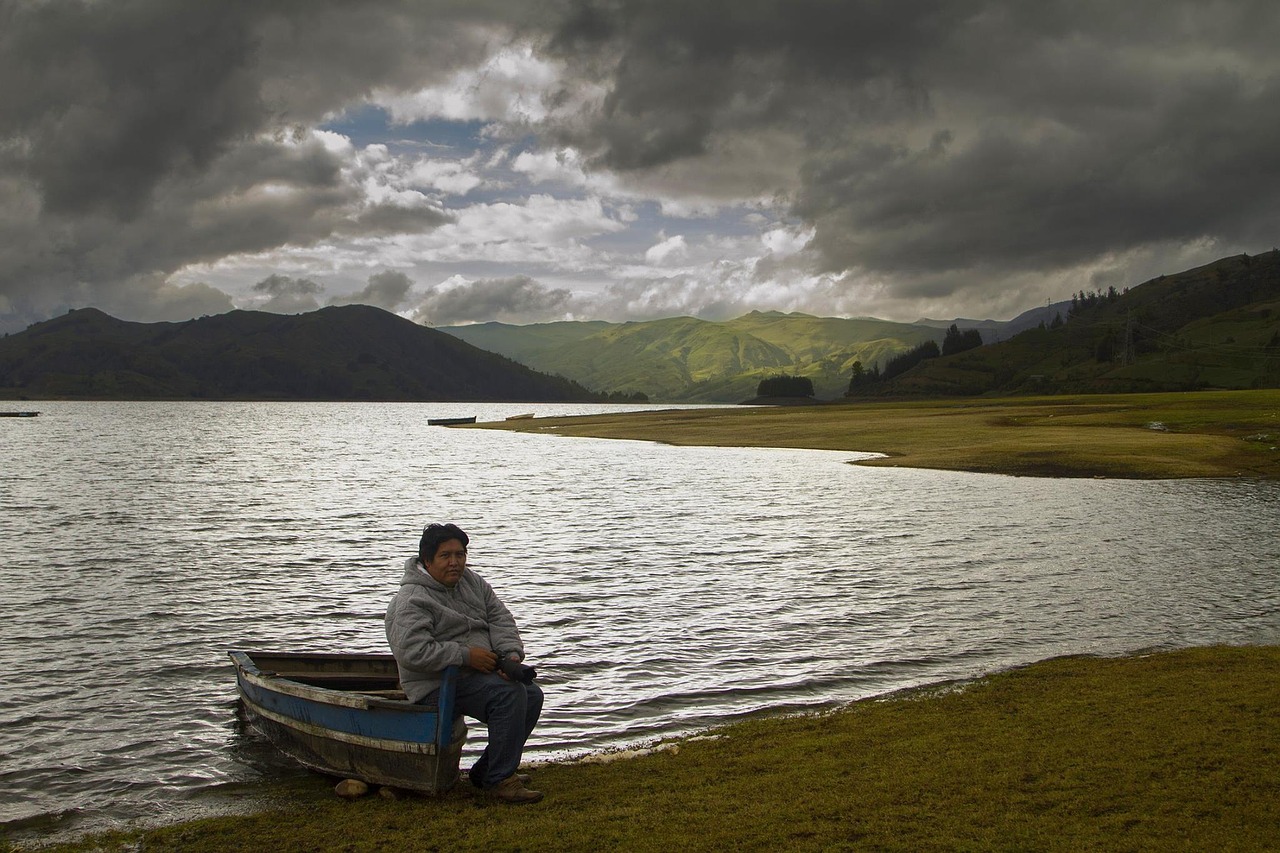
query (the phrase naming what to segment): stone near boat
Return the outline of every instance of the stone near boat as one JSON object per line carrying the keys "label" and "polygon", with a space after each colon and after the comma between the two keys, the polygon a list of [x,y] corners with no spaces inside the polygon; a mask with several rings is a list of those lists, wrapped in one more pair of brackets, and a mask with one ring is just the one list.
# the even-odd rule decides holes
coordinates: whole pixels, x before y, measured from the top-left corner
{"label": "stone near boat", "polygon": [[360,780],[354,779],[346,779],[337,784],[334,789],[336,794],[340,797],[348,799],[353,799],[361,797],[368,793],[369,789],[368,784]]}

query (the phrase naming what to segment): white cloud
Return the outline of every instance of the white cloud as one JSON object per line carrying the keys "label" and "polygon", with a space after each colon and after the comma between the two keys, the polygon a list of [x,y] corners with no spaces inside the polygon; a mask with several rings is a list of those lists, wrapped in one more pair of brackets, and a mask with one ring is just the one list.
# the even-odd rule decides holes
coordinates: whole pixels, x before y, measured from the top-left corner
{"label": "white cloud", "polygon": [[808,228],[799,229],[787,228],[775,228],[766,232],[761,238],[761,242],[769,253],[785,256],[793,255],[803,250],[813,237],[813,230]]}
{"label": "white cloud", "polygon": [[648,249],[645,254],[645,261],[652,265],[662,265],[670,261],[678,260],[688,255],[688,248],[683,235],[675,235],[661,241]]}
{"label": "white cloud", "polygon": [[511,164],[512,170],[526,176],[537,184],[558,181],[577,186],[587,185],[588,181],[580,155],[573,149],[567,148],[530,151],[523,151],[516,156]]}
{"label": "white cloud", "polygon": [[470,161],[442,160],[423,157],[416,160],[402,178],[414,184],[424,185],[451,195],[464,195],[474,189],[483,185],[486,181],[474,170]]}
{"label": "white cloud", "polygon": [[498,50],[478,67],[459,70],[444,83],[423,88],[408,94],[383,90],[374,92],[372,102],[386,109],[397,123],[406,124],[416,121],[440,118],[459,121],[509,121],[525,123],[544,120],[550,113],[544,101],[560,79],[560,64],[538,58],[529,45],[515,45]]}
{"label": "white cloud", "polygon": [[437,200],[427,193],[432,191],[449,195],[463,195],[484,184],[485,180],[478,170],[476,156],[461,159],[435,157],[417,150],[394,154],[386,145],[372,144],[357,152],[353,149],[347,153],[348,161],[344,173],[349,181],[361,187],[366,199],[374,203],[397,203],[402,205],[435,204]]}
{"label": "white cloud", "polygon": [[518,245],[550,250],[565,243],[622,230],[624,226],[608,214],[599,198],[562,199],[546,194],[535,194],[520,203],[503,202],[470,206],[456,212],[456,221],[426,236],[443,251],[465,245],[497,247],[508,245]]}

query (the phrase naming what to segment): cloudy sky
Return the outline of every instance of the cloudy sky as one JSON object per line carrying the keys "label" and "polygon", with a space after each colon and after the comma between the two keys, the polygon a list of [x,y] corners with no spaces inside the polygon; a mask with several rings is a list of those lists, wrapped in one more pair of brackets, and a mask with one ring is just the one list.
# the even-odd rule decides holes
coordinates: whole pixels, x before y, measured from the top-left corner
{"label": "cloudy sky", "polygon": [[0,332],[90,304],[127,320],[176,320],[243,307],[289,313],[360,301],[433,325],[492,320],[643,319],[686,314],[721,320],[756,308],[896,319],[969,317],[1002,319],[1082,289],[1129,285],[1232,253],[1268,251],[1280,241],[1280,15],[1273,0],[1036,1],[734,0],[593,2],[390,0],[0,0]]}

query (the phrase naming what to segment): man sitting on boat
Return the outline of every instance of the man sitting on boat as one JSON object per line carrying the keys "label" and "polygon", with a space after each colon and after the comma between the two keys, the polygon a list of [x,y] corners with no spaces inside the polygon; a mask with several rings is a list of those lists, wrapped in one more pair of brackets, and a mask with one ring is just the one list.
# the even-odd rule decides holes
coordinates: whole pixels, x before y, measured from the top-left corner
{"label": "man sitting on boat", "polygon": [[462,667],[457,682],[455,704],[459,711],[488,725],[488,745],[469,772],[470,781],[497,799],[509,803],[532,803],[542,799],[542,793],[525,788],[527,778],[516,774],[526,741],[538,720],[543,704],[542,690],[534,683],[511,679],[500,666],[499,653],[508,661],[523,661],[524,649],[514,618],[484,579],[466,567],[468,535],[454,524],[430,524],[423,530],[418,555],[407,559],[400,589],[388,608],[385,619],[387,637],[396,660],[402,687],[411,701],[430,704],[436,700],[444,668],[455,664]]}

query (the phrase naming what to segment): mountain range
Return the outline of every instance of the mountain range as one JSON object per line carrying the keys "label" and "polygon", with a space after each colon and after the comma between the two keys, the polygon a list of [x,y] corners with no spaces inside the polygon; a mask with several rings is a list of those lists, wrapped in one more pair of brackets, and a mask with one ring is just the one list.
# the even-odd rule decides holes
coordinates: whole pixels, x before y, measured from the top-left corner
{"label": "mountain range", "polygon": [[828,318],[799,313],[753,312],[732,320],[716,322],[687,317],[615,324],[599,321],[512,325],[495,322],[439,328],[483,349],[497,352],[542,371],[562,375],[602,392],[643,393],[653,400],[689,402],[737,402],[754,396],[759,382],[768,376],[791,375],[811,378],[817,398],[831,399],[842,396],[848,388],[851,368],[856,360],[868,365],[883,362],[926,341],[940,342],[951,322],[980,329],[988,340],[1010,335],[1052,318],[1053,305],[1028,311],[1011,321],[920,321],[911,325],[870,318]]}
{"label": "mountain range", "polygon": [[[781,375],[809,377],[819,400],[844,398],[856,363],[864,370],[855,395],[876,397],[1280,387],[1280,250],[1254,256],[1238,255],[1183,272],[1159,277],[1124,291],[1080,292],[1069,302],[1045,305],[1009,321],[927,320],[908,323],[758,311],[721,323],[685,317],[641,322],[556,322],[520,326],[491,323],[430,329],[372,306],[339,306],[291,316],[241,310],[179,323],[136,323],[119,320],[92,308],[79,309],[0,339],[0,397],[481,401],[584,401],[641,393],[658,402],[737,402],[753,397],[762,378]],[[980,331],[984,345],[945,356],[949,327]],[[895,358],[932,349],[908,370],[880,373]]]}
{"label": "mountain range", "polygon": [[178,323],[136,323],[116,319],[94,308],[78,309],[0,339],[0,397],[45,398],[53,397],[133,399],[179,398],[194,399],[486,401],[592,401],[601,397],[567,379],[545,375],[499,355],[481,350],[458,339],[373,307],[350,304],[292,316],[240,310]]}

